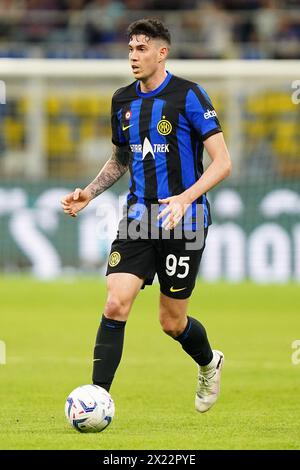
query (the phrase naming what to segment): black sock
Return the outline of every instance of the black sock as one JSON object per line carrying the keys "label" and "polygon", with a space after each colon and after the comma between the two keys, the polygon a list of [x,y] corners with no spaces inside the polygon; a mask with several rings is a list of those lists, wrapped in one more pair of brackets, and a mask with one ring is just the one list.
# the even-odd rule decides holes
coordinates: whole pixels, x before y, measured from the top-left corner
{"label": "black sock", "polygon": [[175,338],[181,345],[185,352],[191,356],[195,361],[198,365],[204,366],[210,363],[213,358],[213,353],[208,340],[205,328],[199,321],[189,316],[187,325],[185,329],[179,336]]}
{"label": "black sock", "polygon": [[96,342],[94,350],[93,375],[93,384],[98,385],[109,391],[112,382],[117,368],[120,362],[122,354],[125,328],[126,321],[120,321],[108,319],[103,314],[101,323],[97,333]]}

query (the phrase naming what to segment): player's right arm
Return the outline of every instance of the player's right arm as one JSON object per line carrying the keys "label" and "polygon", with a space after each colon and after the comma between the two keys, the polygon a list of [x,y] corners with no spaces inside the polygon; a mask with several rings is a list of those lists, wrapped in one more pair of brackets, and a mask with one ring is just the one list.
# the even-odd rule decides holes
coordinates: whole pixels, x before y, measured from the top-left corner
{"label": "player's right arm", "polygon": [[102,193],[111,186],[125,174],[128,168],[128,161],[125,147],[119,147],[113,144],[112,154],[109,160],[108,160],[94,180],[84,189],[76,188],[74,192],[67,194],[60,202],[65,213],[73,217],[76,217],[77,213],[86,207],[90,201]]}

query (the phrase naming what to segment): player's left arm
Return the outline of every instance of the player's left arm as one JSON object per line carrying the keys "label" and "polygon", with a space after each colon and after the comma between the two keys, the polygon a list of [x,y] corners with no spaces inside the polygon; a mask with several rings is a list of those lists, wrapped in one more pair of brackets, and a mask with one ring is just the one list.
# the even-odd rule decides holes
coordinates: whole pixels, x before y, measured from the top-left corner
{"label": "player's left arm", "polygon": [[187,199],[189,204],[190,204],[230,175],[232,167],[232,164],[229,152],[224,139],[223,132],[216,133],[204,141],[204,145],[207,152],[213,163],[211,163],[198,181],[183,193]]}
{"label": "player's left arm", "polygon": [[202,195],[218,184],[223,180],[230,175],[232,167],[231,159],[222,132],[219,132],[205,139],[204,145],[212,161],[199,180],[181,194],[164,199],[159,200],[159,203],[167,204],[167,207],[162,211],[158,217],[159,219],[167,215],[167,216],[163,223],[163,227],[168,230],[174,228],[181,219],[190,205]]}

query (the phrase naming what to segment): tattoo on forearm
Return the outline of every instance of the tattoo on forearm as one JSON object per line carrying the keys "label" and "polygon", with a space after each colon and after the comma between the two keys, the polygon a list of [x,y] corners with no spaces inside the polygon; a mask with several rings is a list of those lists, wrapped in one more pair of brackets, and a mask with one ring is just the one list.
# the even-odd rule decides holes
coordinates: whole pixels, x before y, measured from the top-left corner
{"label": "tattoo on forearm", "polygon": [[123,174],[125,174],[128,168],[128,163],[126,158],[121,158],[123,157],[119,154],[123,151],[117,147],[113,145],[113,149],[112,154],[110,158],[106,163],[97,176],[87,187],[87,189],[90,193],[91,197],[94,198],[101,194],[107,189],[113,185],[116,181],[120,179]]}

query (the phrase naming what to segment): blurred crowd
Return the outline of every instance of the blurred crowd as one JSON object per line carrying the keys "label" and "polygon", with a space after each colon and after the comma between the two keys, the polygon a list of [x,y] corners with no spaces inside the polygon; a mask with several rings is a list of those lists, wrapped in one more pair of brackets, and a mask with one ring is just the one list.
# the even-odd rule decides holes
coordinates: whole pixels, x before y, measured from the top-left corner
{"label": "blurred crowd", "polygon": [[130,22],[141,17],[156,16],[164,20],[171,30],[173,41],[172,58],[203,58],[207,59],[230,58],[253,59],[300,59],[300,0],[187,0],[183,1],[175,0],[42,0],[0,0],[0,57],[39,57],[62,58],[123,58],[127,51],[125,31]]}

